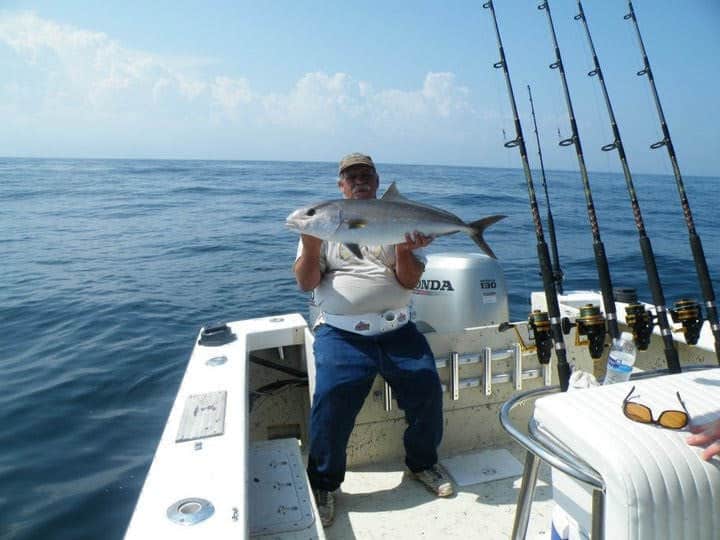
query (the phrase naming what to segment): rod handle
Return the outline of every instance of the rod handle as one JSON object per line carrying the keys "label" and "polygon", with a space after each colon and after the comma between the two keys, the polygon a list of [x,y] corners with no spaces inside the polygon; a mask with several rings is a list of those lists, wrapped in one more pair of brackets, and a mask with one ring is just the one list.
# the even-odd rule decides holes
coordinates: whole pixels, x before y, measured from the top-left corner
{"label": "rod handle", "polygon": [[561,391],[564,392],[568,390],[571,369],[569,363],[565,362],[565,363],[558,362],[558,366],[557,367],[560,384]]}
{"label": "rod handle", "polygon": [[551,319],[551,333],[555,348],[555,353],[558,363],[557,367],[560,386],[562,392],[567,391],[569,384],[570,372],[571,370],[568,361],[559,319],[559,306],[556,289],[552,276],[550,258],[547,245],[543,240],[538,242],[537,247],[538,258],[540,265],[546,299],[548,306],[548,313]]}
{"label": "rod handle", "polygon": [[710,277],[706,259],[700,237],[696,234],[691,234],[689,238],[691,247],[695,262],[703,297],[706,302],[715,302],[715,296],[712,283]]}
{"label": "rod handle", "polygon": [[643,257],[648,279],[648,284],[653,300],[654,306],[665,306],[665,298],[662,289],[661,283],[656,264],[656,260],[649,237],[645,235],[640,237],[639,241],[641,252]]}
{"label": "rod handle", "polygon": [[681,369],[679,360],[678,353],[673,344],[672,338],[669,339],[670,345],[666,344],[664,351],[666,358],[667,363],[670,373],[680,373]]}

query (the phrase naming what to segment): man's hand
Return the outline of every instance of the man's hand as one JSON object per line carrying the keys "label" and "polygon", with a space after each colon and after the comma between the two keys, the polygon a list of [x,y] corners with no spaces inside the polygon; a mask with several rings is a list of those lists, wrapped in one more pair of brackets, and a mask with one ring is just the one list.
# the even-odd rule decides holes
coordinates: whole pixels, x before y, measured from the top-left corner
{"label": "man's hand", "polygon": [[688,444],[695,446],[705,446],[702,456],[705,461],[709,460],[714,456],[720,454],[720,419],[700,426],[692,426],[691,430],[694,434],[689,436],[687,439]]}
{"label": "man's hand", "polygon": [[405,243],[399,244],[397,246],[398,253],[403,252],[407,252],[426,247],[434,240],[434,236],[426,236],[415,230],[413,233],[406,233],[405,238]]}
{"label": "man's hand", "polygon": [[406,241],[401,244],[396,244],[395,248],[396,252],[396,263],[395,274],[398,281],[402,286],[408,289],[414,288],[417,284],[424,270],[424,265],[416,259],[411,251],[427,246],[433,241],[434,237],[423,235],[416,230],[412,234],[408,233],[405,235]]}

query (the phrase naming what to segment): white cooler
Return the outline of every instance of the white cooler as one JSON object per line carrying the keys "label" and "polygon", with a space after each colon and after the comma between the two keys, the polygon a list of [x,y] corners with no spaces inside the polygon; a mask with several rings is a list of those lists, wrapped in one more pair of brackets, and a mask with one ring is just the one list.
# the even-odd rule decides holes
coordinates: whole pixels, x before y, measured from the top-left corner
{"label": "white cooler", "polygon": [[[700,457],[701,448],[687,446],[688,428],[678,431],[631,421],[622,413],[622,401],[634,384],[636,401],[650,407],[656,420],[663,410],[683,409],[675,396],[678,390],[686,405],[693,424],[701,424],[720,417],[720,369],[707,369],[546,396],[537,400],[533,417],[538,431],[568,449],[600,474],[606,486],[604,531],[606,540],[720,540],[720,458],[705,462]],[[586,532],[591,529],[591,497],[589,488],[561,473],[553,470],[553,485],[556,501]]]}

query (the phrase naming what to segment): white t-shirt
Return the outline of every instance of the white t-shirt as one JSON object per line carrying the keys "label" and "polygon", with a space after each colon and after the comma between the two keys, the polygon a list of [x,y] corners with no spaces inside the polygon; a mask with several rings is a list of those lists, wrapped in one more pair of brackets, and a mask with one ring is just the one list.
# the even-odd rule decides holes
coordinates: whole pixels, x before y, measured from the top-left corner
{"label": "white t-shirt", "polygon": [[[401,285],[395,275],[395,245],[373,246],[360,246],[364,259],[357,259],[344,244],[323,241],[320,258],[320,267],[323,277],[313,292],[313,300],[315,305],[324,312],[337,315],[347,315],[371,313],[381,313],[385,311],[407,307],[410,303],[412,292]],[[422,249],[412,251],[417,260],[425,264],[426,260]],[[302,253],[302,241],[299,241],[296,261]]]}

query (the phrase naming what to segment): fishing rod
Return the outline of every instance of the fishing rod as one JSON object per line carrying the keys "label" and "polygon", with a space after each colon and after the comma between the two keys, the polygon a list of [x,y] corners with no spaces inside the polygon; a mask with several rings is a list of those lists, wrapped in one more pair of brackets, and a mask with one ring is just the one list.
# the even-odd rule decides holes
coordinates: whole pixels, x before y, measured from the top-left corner
{"label": "fishing rod", "polygon": [[558,249],[553,216],[552,214],[543,159],[540,142],[531,90],[530,85],[527,85],[535,135],[537,144],[542,182],[546,199],[548,232],[550,236],[550,246],[552,254],[552,258],[553,276],[557,293],[562,295],[563,291],[562,285],[563,277],[563,273],[560,266]]}
{"label": "fishing rod", "polygon": [[552,272],[548,247],[545,240],[534,187],[521,126],[501,38],[498,24],[492,0],[483,3],[483,8],[490,10],[494,24],[500,56],[500,61],[493,64],[494,68],[503,70],[513,113],[516,135],[516,139],[503,143],[506,148],[519,147],[524,173],[526,178],[531,212],[537,239],[537,251],[548,311],[547,315],[533,312],[529,321],[534,331],[538,348],[538,356],[541,363],[546,364],[550,361],[550,352],[549,347],[543,346],[541,342],[549,343],[551,334],[558,362],[557,366],[560,385],[562,391],[566,391],[568,387],[570,374],[570,367],[568,363],[561,325],[558,299]]}
{"label": "fishing rod", "polygon": [[[620,337],[617,319],[615,299],[609,267],[604,245],[602,241],[585,160],[562,58],[548,1],[543,1],[537,8],[545,11],[549,25],[555,53],[555,62],[549,65],[550,69],[557,69],[561,80],[570,123],[571,137],[560,141],[559,146],[574,146],[576,153],[586,201],[587,212],[593,240],[593,248],[601,292],[606,313],[605,317],[611,337],[615,339]],[[595,317],[593,325],[586,325],[588,337],[591,342],[591,352],[602,352],[605,332],[603,326],[601,335],[599,320]]]}
{"label": "fishing rod", "polygon": [[600,83],[612,129],[614,141],[601,147],[603,151],[617,150],[628,190],[635,222],[639,237],[639,242],[644,261],[649,286],[653,299],[656,311],[656,317],[664,344],[664,352],[668,368],[672,374],[681,372],[679,360],[668,319],[664,296],[651,243],[646,231],[624,148],[602,72],[581,1],[577,0],[579,13],[573,18],[582,22],[593,57],[594,69],[589,72],[588,76],[597,76]]}
{"label": "fishing rod", "polygon": [[[668,127],[665,118],[644,44],[632,3],[628,0],[629,13],[624,16],[625,20],[632,20],[636,33],[643,58],[644,65],[643,69],[637,72],[638,76],[647,75],[650,86],[654,99],[663,135],[663,139],[651,145],[651,149],[666,147],[671,163],[689,236],[689,241],[697,272],[698,279],[705,303],[707,316],[710,323],[715,342],[715,353],[720,364],[720,329],[714,291],[700,237],[696,231],[690,206],[687,196]],[[702,324],[702,317],[692,317],[692,310],[678,310],[670,310],[674,320],[676,311],[686,331],[686,340],[692,344],[697,342]]]}

